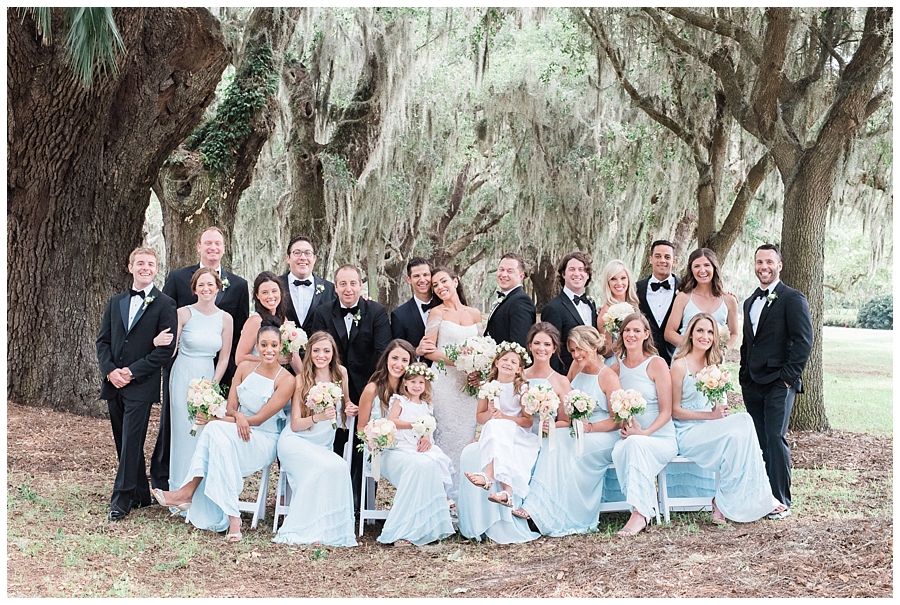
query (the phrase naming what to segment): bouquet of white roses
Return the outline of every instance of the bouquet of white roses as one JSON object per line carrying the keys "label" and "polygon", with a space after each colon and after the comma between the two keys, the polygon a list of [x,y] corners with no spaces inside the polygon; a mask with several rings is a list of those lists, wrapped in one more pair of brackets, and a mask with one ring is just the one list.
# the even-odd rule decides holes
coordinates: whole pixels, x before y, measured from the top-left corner
{"label": "bouquet of white roses", "polygon": [[626,422],[630,423],[631,418],[644,412],[646,405],[646,401],[638,390],[631,389],[625,390],[619,389],[610,394],[610,408],[614,415],[614,419],[618,422]]}
{"label": "bouquet of white roses", "polygon": [[482,385],[478,391],[477,396],[480,399],[484,398],[496,405],[499,400],[499,396],[504,388],[503,384],[496,380],[493,380]]}
{"label": "bouquet of white roses", "polygon": [[549,443],[551,452],[555,447],[555,420],[560,402],[560,399],[550,386],[540,384],[529,387],[521,399],[524,411],[530,415],[539,417],[539,422],[542,426],[545,420],[549,419]]}
{"label": "bouquet of white roses", "polygon": [[379,419],[371,420],[366,425],[363,430],[357,433],[357,437],[361,443],[358,444],[357,448],[360,452],[368,449],[371,453],[369,458],[372,464],[372,468],[371,475],[377,482],[380,478],[380,457],[382,450],[392,448],[395,442],[396,426],[390,419],[380,418]]}
{"label": "bouquet of white roses", "polygon": [[[343,397],[343,391],[340,385],[333,382],[319,382],[309,390],[306,402],[307,407],[314,413],[322,413],[329,407],[336,407],[337,403],[341,401]],[[336,420],[332,420],[332,427],[337,428]]]}
{"label": "bouquet of white roses", "polygon": [[281,355],[289,358],[292,353],[296,353],[304,349],[308,341],[307,334],[302,329],[297,327],[293,321],[287,320],[279,328],[281,334],[282,346]]}
{"label": "bouquet of white roses", "polygon": [[712,402],[714,407],[725,399],[725,394],[734,389],[730,374],[722,364],[706,366],[696,373],[694,377],[696,380],[696,388]]}
{"label": "bouquet of white roses", "polygon": [[196,421],[200,417],[206,419],[213,417],[222,418],[226,415],[227,402],[221,392],[220,385],[209,380],[202,378],[191,380],[188,387],[187,402],[189,417],[194,423],[190,431],[190,436],[196,436],[199,426]]}
{"label": "bouquet of white roses", "polygon": [[626,302],[612,304],[602,317],[603,326],[609,333],[615,337],[619,332],[621,328],[621,321],[627,316],[635,312],[635,310],[632,305]]}
{"label": "bouquet of white roses", "polygon": [[583,435],[584,427],[581,420],[590,418],[596,406],[596,401],[591,397],[582,391],[575,389],[565,395],[563,401],[566,412],[569,416],[571,421],[571,429],[570,434],[574,436],[576,440],[576,453],[577,457],[581,457],[583,450]]}
{"label": "bouquet of white roses", "polygon": [[[453,363],[458,370],[468,375],[473,372],[478,372],[482,381],[486,378],[490,369],[497,350],[496,342],[490,336],[476,336],[467,339],[460,345],[444,345],[444,353]],[[467,383],[464,389],[468,395],[475,396],[479,390]]]}
{"label": "bouquet of white roses", "polygon": [[436,420],[434,416],[429,414],[426,414],[415,419],[411,422],[413,434],[418,438],[425,436],[431,436],[436,428]]}

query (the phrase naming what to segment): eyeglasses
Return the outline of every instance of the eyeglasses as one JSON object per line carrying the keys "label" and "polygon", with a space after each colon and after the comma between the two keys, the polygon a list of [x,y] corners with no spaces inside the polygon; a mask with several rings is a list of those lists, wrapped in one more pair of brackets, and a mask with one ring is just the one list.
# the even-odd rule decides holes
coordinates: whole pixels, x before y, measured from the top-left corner
{"label": "eyeglasses", "polygon": [[300,257],[312,258],[314,255],[314,250],[294,250],[291,252],[291,256],[299,258]]}

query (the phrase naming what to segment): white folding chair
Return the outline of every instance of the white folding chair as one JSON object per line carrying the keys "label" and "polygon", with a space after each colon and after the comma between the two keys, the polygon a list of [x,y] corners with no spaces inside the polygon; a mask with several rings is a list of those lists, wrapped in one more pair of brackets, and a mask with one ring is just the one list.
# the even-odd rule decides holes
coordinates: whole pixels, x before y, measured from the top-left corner
{"label": "white folding chair", "polygon": [[260,485],[256,501],[240,501],[238,507],[240,512],[249,512],[253,513],[251,525],[251,529],[255,529],[260,519],[265,517],[266,499],[268,491],[269,481],[269,475],[275,462],[274,461],[262,469],[262,476],[260,480]]}
{"label": "white folding chair", "polygon": [[[680,456],[676,456],[673,460],[668,463],[658,475],[658,494],[659,508],[663,511],[666,522],[670,522],[670,511],[680,512],[689,511],[712,511],[711,497],[707,496],[699,497],[673,497],[668,495],[667,470],[675,465],[696,464],[690,459]],[[719,474],[716,472],[716,485],[718,485],[719,478]]]}
{"label": "white folding chair", "polygon": [[375,491],[376,483],[365,463],[365,459],[369,453],[366,449],[363,454],[364,458],[361,476],[359,526],[358,535],[362,537],[364,530],[364,525],[367,521],[370,525],[377,519],[384,520],[388,518],[389,510],[377,510],[375,500]]}

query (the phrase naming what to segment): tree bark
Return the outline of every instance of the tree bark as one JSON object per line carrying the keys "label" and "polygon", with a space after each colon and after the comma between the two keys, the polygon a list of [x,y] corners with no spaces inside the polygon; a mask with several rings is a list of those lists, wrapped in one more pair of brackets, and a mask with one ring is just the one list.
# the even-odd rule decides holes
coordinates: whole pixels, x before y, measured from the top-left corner
{"label": "tree bark", "polygon": [[[74,81],[62,43],[42,45],[31,17],[20,18],[17,8],[8,10],[8,396],[11,401],[82,413],[103,413],[106,407],[97,400],[100,383],[94,343],[106,300],[132,283],[126,269],[129,252],[140,244],[150,185],[165,158],[200,120],[228,61],[217,21],[206,9],[140,8],[113,9],[128,54],[119,60],[119,74],[99,79],[90,91]],[[53,10],[54,30],[63,30],[63,11]]]}

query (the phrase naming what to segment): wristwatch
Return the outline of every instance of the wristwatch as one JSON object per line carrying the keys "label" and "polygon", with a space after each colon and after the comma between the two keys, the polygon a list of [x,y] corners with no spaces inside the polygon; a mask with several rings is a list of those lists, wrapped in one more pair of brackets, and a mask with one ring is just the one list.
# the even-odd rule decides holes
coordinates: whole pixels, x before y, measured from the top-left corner
{"label": "wristwatch", "polygon": [[131,379],[132,379],[135,377],[129,367],[128,369],[129,373],[130,380]]}

